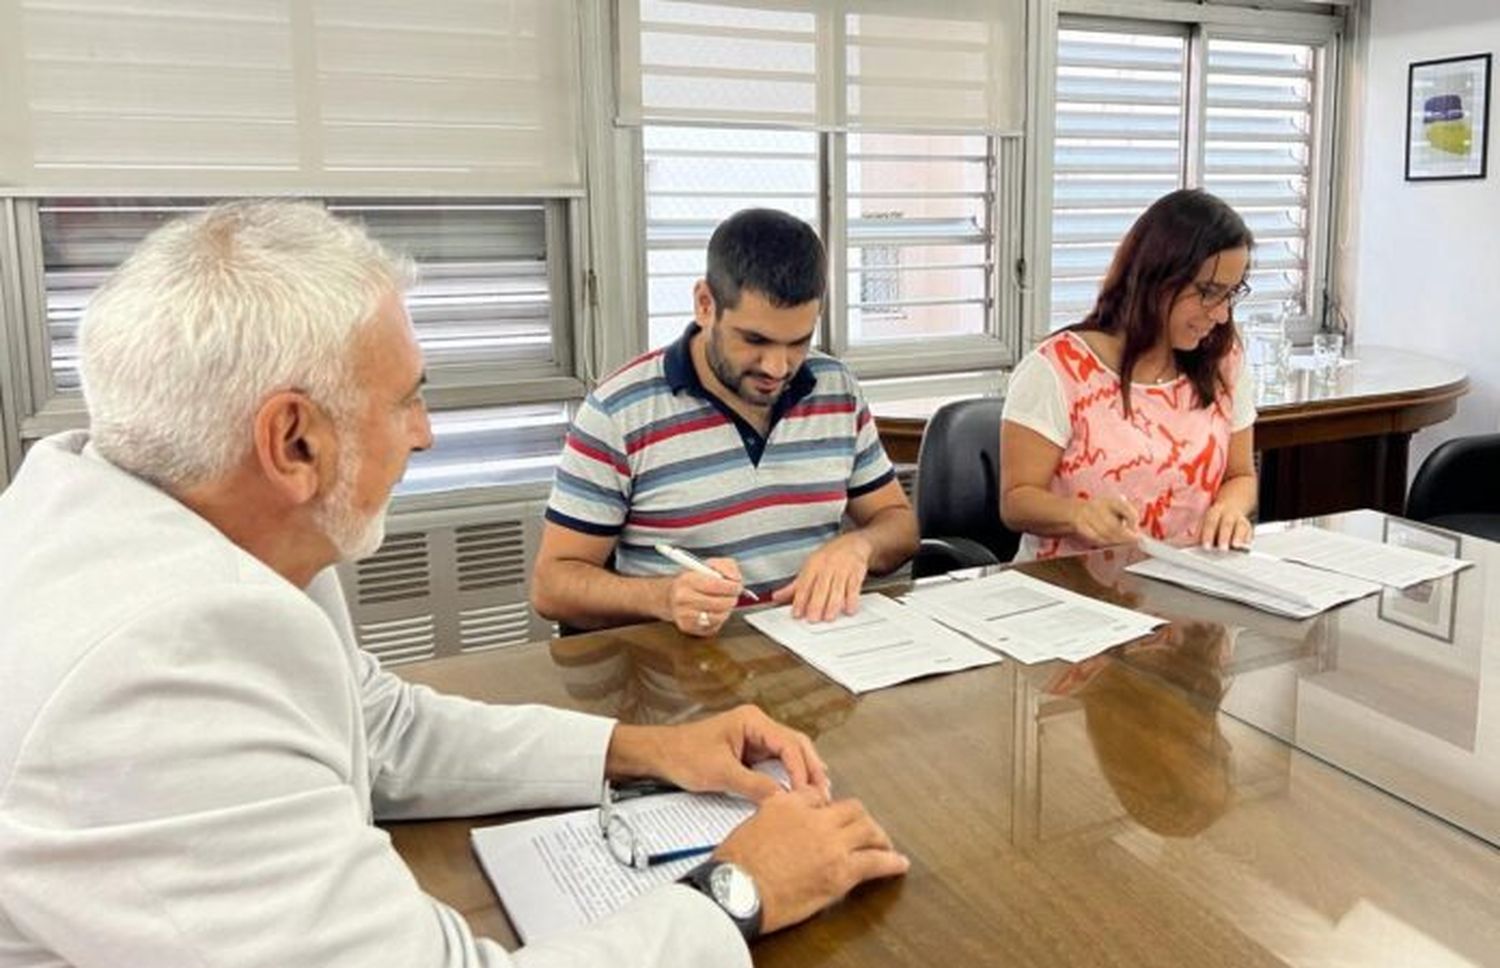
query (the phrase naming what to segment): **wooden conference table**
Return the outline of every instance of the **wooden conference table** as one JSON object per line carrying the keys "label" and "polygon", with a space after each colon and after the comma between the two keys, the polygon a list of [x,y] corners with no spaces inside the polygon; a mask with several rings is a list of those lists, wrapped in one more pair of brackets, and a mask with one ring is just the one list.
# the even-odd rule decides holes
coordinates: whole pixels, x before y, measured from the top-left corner
{"label": "wooden conference table", "polygon": [[[1287,520],[1366,506],[1397,514],[1404,508],[1410,438],[1414,432],[1452,417],[1469,384],[1464,369],[1455,363],[1401,349],[1359,345],[1356,360],[1348,360],[1327,380],[1306,369],[1294,369],[1286,385],[1257,401],[1259,415],[1255,425],[1255,446],[1261,457],[1259,515],[1263,521]],[[928,417],[950,397],[872,405],[880,435],[893,462],[914,464]]]}
{"label": "wooden conference table", "polygon": [[[914,862],[906,877],[867,886],[804,925],[761,940],[753,949],[757,965],[787,966],[1500,964],[1500,607],[1500,545],[1432,532],[1369,511],[1322,520],[1340,531],[1458,553],[1477,567],[1428,586],[1368,598],[1300,623],[1127,575],[1120,570],[1136,552],[1119,550],[1021,568],[1051,581],[1172,620],[1163,632],[1080,664],[1012,662],[853,697],[736,618],[714,642],[693,641],[659,624],[401,667],[403,677],[493,701],[541,701],[650,722],[676,721],[748,701],[813,734],[833,773],[836,795],[860,797]],[[491,819],[389,824],[394,843],[425,889],[463,912],[475,929],[513,946],[516,940],[470,852],[466,831]]]}

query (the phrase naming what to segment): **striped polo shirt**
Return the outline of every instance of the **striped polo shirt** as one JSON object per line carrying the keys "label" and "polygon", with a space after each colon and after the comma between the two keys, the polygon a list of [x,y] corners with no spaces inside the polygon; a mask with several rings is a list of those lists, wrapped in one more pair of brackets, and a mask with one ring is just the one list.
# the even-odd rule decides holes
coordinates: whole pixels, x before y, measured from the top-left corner
{"label": "striped polo shirt", "polygon": [[765,594],[793,579],[810,553],[839,533],[847,502],[895,479],[854,376],[839,361],[813,350],[772,408],[769,432],[764,436],[701,385],[688,346],[700,329],[694,324],[673,344],[632,361],[604,380],[584,401],[568,434],[546,513],[548,521],[582,533],[616,537],[615,570],[624,575],[674,574],[681,569],[653,549],[661,541],[702,556],[735,558],[750,589]]}

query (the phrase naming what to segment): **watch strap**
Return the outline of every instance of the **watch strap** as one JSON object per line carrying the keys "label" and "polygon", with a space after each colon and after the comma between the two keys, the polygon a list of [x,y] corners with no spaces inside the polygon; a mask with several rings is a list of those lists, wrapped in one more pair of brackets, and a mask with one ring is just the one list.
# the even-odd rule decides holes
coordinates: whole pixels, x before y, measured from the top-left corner
{"label": "watch strap", "polygon": [[678,882],[693,888],[712,900],[731,920],[747,942],[753,941],[760,935],[762,924],[762,906],[758,902],[752,915],[748,917],[739,917],[727,908],[715,894],[711,881],[714,871],[728,862],[711,859],[694,868],[681,877]]}

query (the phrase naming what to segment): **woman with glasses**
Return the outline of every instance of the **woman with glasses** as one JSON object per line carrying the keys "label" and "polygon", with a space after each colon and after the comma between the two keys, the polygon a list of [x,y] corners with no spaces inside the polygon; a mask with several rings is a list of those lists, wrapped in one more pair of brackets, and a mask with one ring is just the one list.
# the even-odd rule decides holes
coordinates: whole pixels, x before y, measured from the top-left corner
{"label": "woman with glasses", "polygon": [[1236,547],[1248,544],[1257,489],[1253,458],[1254,394],[1232,318],[1232,307],[1246,296],[1252,235],[1239,215],[1221,200],[1202,190],[1179,190],[1157,199],[1136,221],[1118,247],[1093,309],[1080,323],[1051,336],[1018,364],[1009,382],[1000,432],[1001,516],[1008,527],[1024,533],[1018,558],[1045,558],[1133,540],[1144,535],[1177,544]]}

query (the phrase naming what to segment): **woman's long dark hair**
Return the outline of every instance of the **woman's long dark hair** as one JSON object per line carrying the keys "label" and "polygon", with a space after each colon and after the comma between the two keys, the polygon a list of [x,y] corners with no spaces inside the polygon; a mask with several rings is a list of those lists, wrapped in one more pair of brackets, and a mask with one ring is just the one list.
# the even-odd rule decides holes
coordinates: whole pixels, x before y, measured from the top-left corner
{"label": "woman's long dark hair", "polygon": [[[1130,381],[1136,360],[1159,340],[1167,323],[1163,313],[1183,289],[1194,281],[1203,262],[1227,250],[1253,247],[1253,236],[1239,215],[1218,197],[1198,189],[1180,189],[1158,199],[1135,222],[1117,248],[1093,310],[1072,330],[1091,330],[1124,335],[1119,371],[1124,412],[1130,415]],[[1193,351],[1174,351],[1176,367],[1192,382],[1200,407],[1210,406],[1221,390],[1228,393],[1219,365],[1238,339],[1234,325],[1215,326]]]}

